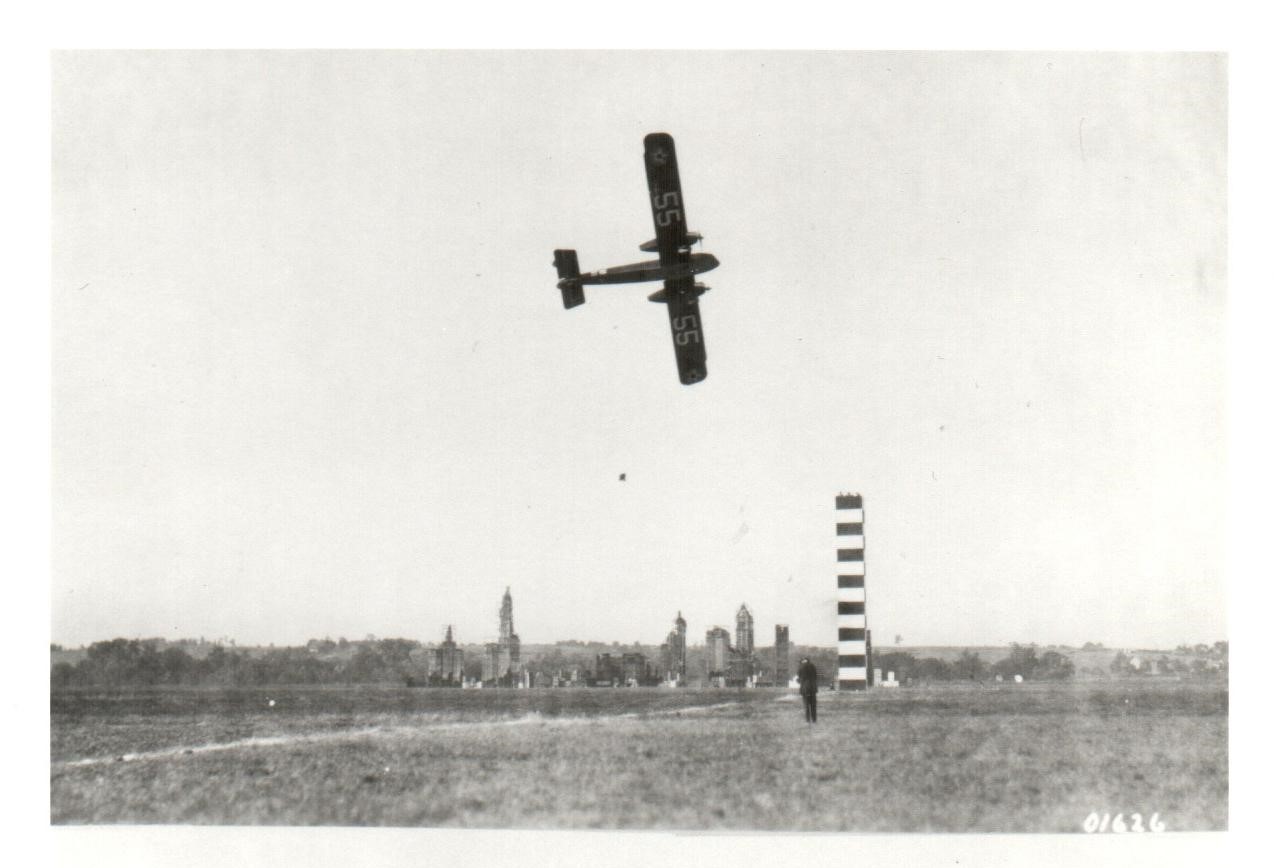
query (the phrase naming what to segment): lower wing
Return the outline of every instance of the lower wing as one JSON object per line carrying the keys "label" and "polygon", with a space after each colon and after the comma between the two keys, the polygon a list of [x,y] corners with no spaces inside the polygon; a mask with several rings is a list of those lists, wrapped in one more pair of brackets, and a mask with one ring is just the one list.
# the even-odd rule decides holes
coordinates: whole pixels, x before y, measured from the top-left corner
{"label": "lower wing", "polygon": [[665,281],[664,299],[666,303],[672,332],[673,346],[681,384],[690,385],[706,379],[706,353],[701,315],[699,310],[698,297],[699,293],[692,278]]}

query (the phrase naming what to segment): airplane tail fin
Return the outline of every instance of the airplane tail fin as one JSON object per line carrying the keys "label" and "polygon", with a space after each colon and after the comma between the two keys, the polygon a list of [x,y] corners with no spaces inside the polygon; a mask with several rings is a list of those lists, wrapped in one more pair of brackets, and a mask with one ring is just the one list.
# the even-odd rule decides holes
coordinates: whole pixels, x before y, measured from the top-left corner
{"label": "airplane tail fin", "polygon": [[564,308],[568,309],[586,303],[582,284],[576,279],[580,274],[576,250],[558,249],[554,251],[554,264],[559,278],[558,287],[561,291]]}

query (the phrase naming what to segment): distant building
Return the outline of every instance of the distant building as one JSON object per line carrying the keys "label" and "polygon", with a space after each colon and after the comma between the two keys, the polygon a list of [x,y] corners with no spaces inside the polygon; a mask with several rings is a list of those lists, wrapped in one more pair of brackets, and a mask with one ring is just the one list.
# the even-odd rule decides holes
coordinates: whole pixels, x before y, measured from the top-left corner
{"label": "distant building", "polygon": [[453,627],[448,625],[444,639],[440,646],[432,651],[429,676],[431,681],[447,684],[460,684],[463,680],[463,650],[456,645],[453,636]]}
{"label": "distant building", "polygon": [[740,656],[747,658],[751,658],[754,652],[754,623],[753,618],[746,604],[742,604],[736,615],[736,623],[735,646]]}
{"label": "distant building", "polygon": [[623,675],[621,661],[617,660],[608,652],[596,655],[591,685],[599,687],[605,687],[616,686],[621,683]]}
{"label": "distant building", "polygon": [[651,679],[649,664],[647,658],[644,654],[634,652],[632,653],[622,653],[620,663],[620,680],[622,684],[632,686],[642,686],[650,683]]}
{"label": "distant building", "polygon": [[659,667],[661,677],[666,681],[678,684],[684,684],[686,680],[686,638],[687,624],[679,611],[673,629],[669,632],[665,641],[660,647]]}
{"label": "distant building", "polygon": [[520,640],[513,627],[511,590],[506,587],[499,613],[500,619],[499,641],[492,643],[488,643],[485,648],[482,680],[504,686],[517,686],[521,681]]}
{"label": "distant building", "polygon": [[835,497],[836,515],[837,563],[837,605],[838,649],[837,684],[839,689],[854,690],[865,690],[868,684],[867,628],[865,606],[865,545],[863,497],[859,494],[840,494]]}
{"label": "distant building", "polygon": [[775,626],[775,670],[774,681],[776,685],[781,686],[785,685],[791,676],[790,659],[790,650],[789,629],[787,625],[780,624]]}
{"label": "distant building", "polygon": [[723,683],[729,663],[729,634],[727,630],[718,626],[708,630],[705,637],[706,655],[706,673],[710,684],[715,683],[718,678]]}
{"label": "distant building", "polygon": [[736,625],[735,644],[729,648],[724,674],[724,686],[739,687],[753,684],[757,669],[755,658],[754,619],[746,604],[741,604],[736,614]]}
{"label": "distant building", "polygon": [[513,627],[511,590],[506,586],[506,592],[502,600],[500,612],[500,635],[499,642],[507,648],[512,669],[517,670],[520,666],[520,640]]}
{"label": "distant building", "polygon": [[731,687],[754,686],[755,667],[753,658],[744,656],[738,653],[738,649],[732,649],[727,665],[724,680],[724,686]]}
{"label": "distant building", "polygon": [[485,643],[482,661],[482,670],[481,681],[485,684],[494,684],[500,676],[501,670],[500,647],[498,643]]}

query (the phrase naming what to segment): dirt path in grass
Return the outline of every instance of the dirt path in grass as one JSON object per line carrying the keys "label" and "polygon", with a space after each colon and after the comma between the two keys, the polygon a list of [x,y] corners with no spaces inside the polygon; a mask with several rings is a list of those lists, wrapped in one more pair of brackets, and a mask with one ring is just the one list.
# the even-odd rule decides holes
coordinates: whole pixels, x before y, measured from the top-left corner
{"label": "dirt path in grass", "polygon": [[90,757],[60,762],[56,766],[66,769],[118,763],[174,758],[242,748],[271,747],[351,741],[365,738],[410,737],[426,733],[452,730],[533,725],[550,726],[575,726],[643,718],[691,716],[709,714],[741,706],[742,702],[725,702],[716,704],[658,711],[576,716],[546,716],[536,713],[510,718],[470,721],[435,721],[416,725],[376,726],[355,730],[348,729],[318,732],[249,737],[230,741],[168,748],[109,756]]}

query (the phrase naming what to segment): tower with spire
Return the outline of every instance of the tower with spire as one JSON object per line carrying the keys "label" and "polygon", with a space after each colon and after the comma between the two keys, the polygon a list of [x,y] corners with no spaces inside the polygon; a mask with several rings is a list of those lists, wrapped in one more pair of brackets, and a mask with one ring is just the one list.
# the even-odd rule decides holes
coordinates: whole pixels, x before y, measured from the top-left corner
{"label": "tower with spire", "polygon": [[753,654],[755,645],[754,638],[754,619],[746,604],[741,604],[736,614],[736,649],[741,656],[750,659]]}
{"label": "tower with spire", "polygon": [[674,632],[676,639],[673,651],[673,660],[678,676],[678,683],[685,684],[686,674],[686,646],[687,625],[680,611],[678,611]]}
{"label": "tower with spire", "polygon": [[660,649],[660,667],[663,671],[662,676],[665,680],[673,684],[684,685],[686,678],[686,635],[687,627],[686,622],[679,611],[675,620],[673,629],[668,634]]}
{"label": "tower with spire", "polygon": [[511,591],[510,587],[506,586],[506,591],[502,599],[500,610],[500,627],[499,638],[501,643],[508,643],[516,637],[513,628],[512,605]]}
{"label": "tower with spire", "polygon": [[519,683],[521,674],[520,651],[520,640],[514,629],[513,621],[511,588],[507,587],[499,611],[500,624],[498,642],[487,644],[484,665],[483,680],[503,686],[511,686]]}
{"label": "tower with spire", "polygon": [[448,625],[446,629],[445,638],[438,648],[434,649],[430,677],[431,682],[446,685],[460,685],[463,680],[463,650],[458,648],[454,640],[452,625]]}

